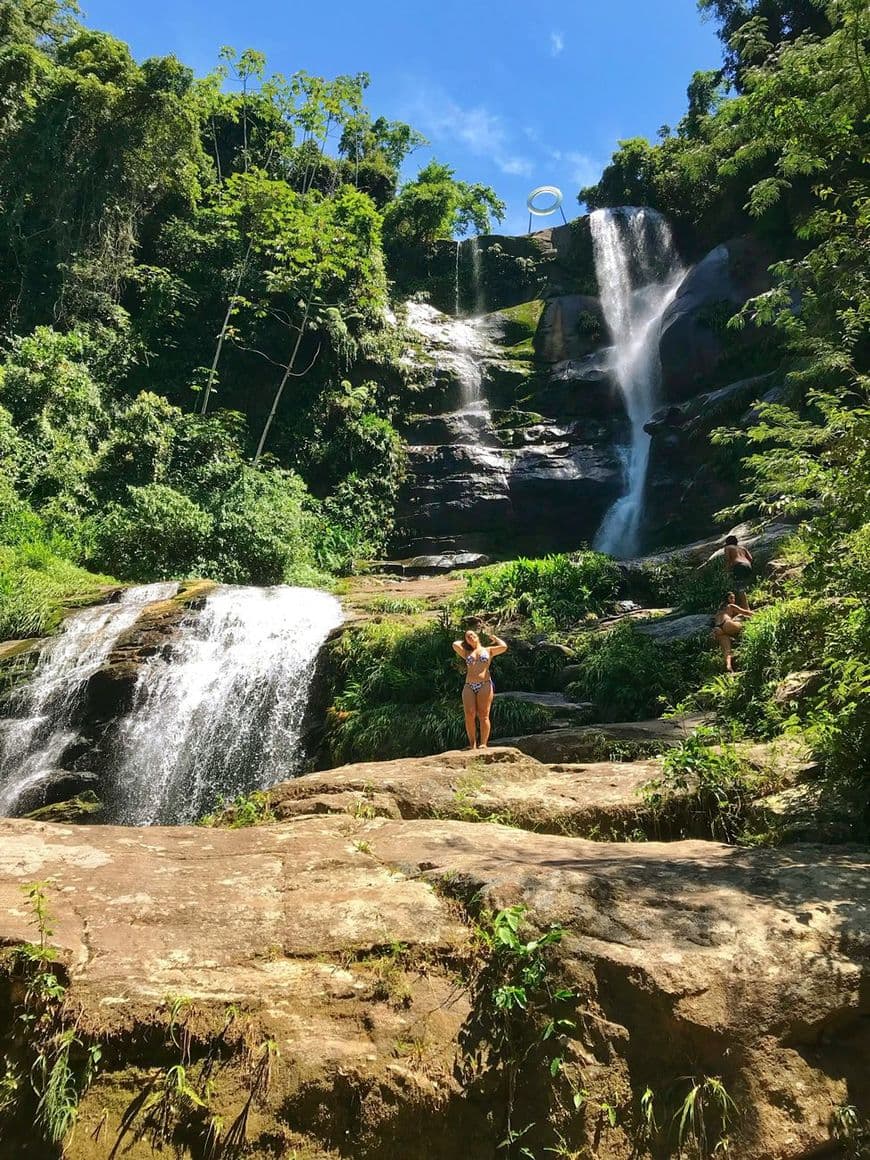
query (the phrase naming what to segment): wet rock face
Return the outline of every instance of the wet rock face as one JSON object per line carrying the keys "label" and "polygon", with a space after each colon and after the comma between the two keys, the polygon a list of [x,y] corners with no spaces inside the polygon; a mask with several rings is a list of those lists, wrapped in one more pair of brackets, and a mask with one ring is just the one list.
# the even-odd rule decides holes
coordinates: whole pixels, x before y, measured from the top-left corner
{"label": "wet rock face", "polygon": [[660,345],[663,397],[668,402],[681,402],[722,383],[722,369],[729,359],[733,368],[735,352],[747,352],[757,341],[757,336],[750,331],[737,332],[725,330],[725,322],[749,298],[768,288],[767,268],[770,259],[757,241],[741,238],[718,245],[688,272],[662,321]]}
{"label": "wet rock face", "polygon": [[752,405],[758,399],[776,400],[782,388],[773,375],[767,374],[739,380],[714,391],[702,393],[681,404],[668,404],[655,413],[645,429],[652,436],[646,490],[645,526],[648,544],[674,543],[692,538],[715,523],[715,513],[733,501],[738,473],[733,453],[713,446],[710,441],[710,432],[719,427],[743,428],[757,421]]}
{"label": "wet rock face", "polygon": [[[397,553],[467,549],[496,552],[561,550],[592,540],[606,511],[624,490],[622,449],[629,443],[627,412],[613,373],[613,355],[597,292],[588,218],[523,238],[477,238],[475,263],[470,242],[460,247],[460,310],[486,317],[454,318],[415,302],[409,323],[419,330],[432,370],[424,414],[415,417],[404,432],[410,446],[408,482],[400,501]],[[738,378],[743,366],[760,364],[757,332],[726,332],[724,323],[749,297],[766,289],[768,256],[756,241],[734,239],[716,247],[689,270],[663,319],[660,346],[664,405],[646,427],[652,436],[643,528],[643,549],[701,536],[716,511],[734,501],[737,487],[736,466],[709,444],[709,432],[720,423],[755,423],[753,403],[778,388],[769,375]],[[439,296],[433,283],[433,299],[452,313],[456,296]],[[449,247],[454,277],[457,249]]]}

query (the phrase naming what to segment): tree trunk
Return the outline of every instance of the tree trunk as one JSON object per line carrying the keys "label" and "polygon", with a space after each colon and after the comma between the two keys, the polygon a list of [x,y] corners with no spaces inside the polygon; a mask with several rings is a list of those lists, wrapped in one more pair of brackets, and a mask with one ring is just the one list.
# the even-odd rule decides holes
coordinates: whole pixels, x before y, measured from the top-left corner
{"label": "tree trunk", "polygon": [[290,358],[276,392],[271,409],[262,433],[253,461],[253,466],[257,465],[261,457],[274,418],[287,382],[292,373],[301,344],[310,310],[310,295],[306,302],[304,313],[297,338]]}
{"label": "tree trunk", "polygon": [[252,249],[254,242],[250,241],[237,277],[234,290],[230,298],[221,329],[219,333],[217,345],[207,381],[200,413],[205,416],[217,373],[218,366],[232,313]]}

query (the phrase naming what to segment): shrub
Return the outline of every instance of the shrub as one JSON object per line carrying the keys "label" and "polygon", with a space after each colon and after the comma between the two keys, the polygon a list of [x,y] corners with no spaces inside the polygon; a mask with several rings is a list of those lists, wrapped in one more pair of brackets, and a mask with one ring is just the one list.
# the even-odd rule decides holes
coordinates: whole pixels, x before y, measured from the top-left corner
{"label": "shrub", "polygon": [[618,591],[620,576],[618,565],[609,557],[595,552],[584,552],[572,557],[562,554],[534,560],[524,558],[482,569],[469,576],[465,591],[456,606],[463,613],[479,612],[500,621],[528,619],[534,627],[545,629],[578,623],[588,613],[601,613]]}
{"label": "shrub", "polygon": [[213,523],[209,514],[185,496],[163,484],[149,484],[142,487],[129,487],[127,504],[111,504],[103,516],[91,518],[89,526],[93,539],[92,556],[97,563],[126,578],[145,580],[187,575],[199,568]]}
{"label": "shrub", "polygon": [[243,466],[235,480],[221,495],[214,510],[214,532],[206,548],[214,563],[208,570],[218,579],[235,583],[272,584],[315,581],[313,545],[315,521],[306,508],[307,490],[301,479],[291,472],[274,469],[262,472]]}
{"label": "shrub", "polygon": [[578,699],[593,701],[601,718],[606,720],[637,719],[658,714],[665,708],[676,704],[692,690],[711,665],[712,651],[707,642],[699,640],[682,641],[664,644],[640,633],[631,621],[624,621],[609,631],[588,636],[579,642],[581,677],[570,685],[568,691]]}
{"label": "shrub", "polygon": [[[407,756],[422,756],[468,745],[458,687],[454,698],[413,704],[387,703],[351,711],[333,711],[330,715],[326,738],[331,764],[389,759]],[[493,739],[529,732],[540,732],[551,719],[551,712],[544,708],[519,702],[495,700],[492,711]]]}

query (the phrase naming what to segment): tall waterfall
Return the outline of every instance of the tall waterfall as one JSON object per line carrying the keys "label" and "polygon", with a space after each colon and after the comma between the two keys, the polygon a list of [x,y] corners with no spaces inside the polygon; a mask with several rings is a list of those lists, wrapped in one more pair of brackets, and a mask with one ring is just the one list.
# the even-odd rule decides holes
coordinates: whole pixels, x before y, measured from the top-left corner
{"label": "tall waterfall", "polygon": [[607,512],[593,542],[595,549],[626,558],[638,551],[650,441],[644,427],[658,406],[661,381],[659,341],[662,318],[683,277],[668,224],[660,214],[648,208],[623,207],[593,211],[590,218],[595,265],[603,313],[613,342],[613,366],[631,426],[631,441],[626,453],[625,493]]}
{"label": "tall waterfall", "polygon": [[34,789],[51,775],[76,736],[73,719],[78,699],[90,677],[103,665],[119,637],[132,626],[147,604],[172,597],[179,587],[175,582],[130,587],[122,593],[119,602],[86,609],[65,619],[61,633],[42,650],[33,678],[13,699],[11,707],[15,715],[0,722],[0,816],[8,814],[26,791]]}
{"label": "tall waterfall", "polygon": [[122,723],[118,740],[113,814],[123,823],[139,825],[192,822],[218,800],[272,784],[281,776],[294,772],[311,683],[320,647],[342,618],[339,602],[326,593],[304,588],[226,588],[216,590],[173,648],[171,663],[145,666],[139,678],[133,708]]}
{"label": "tall waterfall", "polygon": [[408,325],[425,339],[430,348],[437,352],[437,358],[452,371],[461,387],[460,413],[489,413],[484,396],[482,362],[493,350],[482,321],[473,319],[451,318],[430,305],[410,300],[406,305]]}

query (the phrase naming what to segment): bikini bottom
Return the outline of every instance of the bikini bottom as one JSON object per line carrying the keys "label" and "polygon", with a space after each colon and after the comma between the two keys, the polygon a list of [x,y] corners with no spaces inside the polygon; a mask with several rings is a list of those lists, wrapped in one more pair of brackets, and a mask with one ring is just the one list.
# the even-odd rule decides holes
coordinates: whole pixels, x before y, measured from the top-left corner
{"label": "bikini bottom", "polygon": [[492,687],[494,693],[494,686],[491,679],[480,682],[466,682],[466,687],[470,687],[475,694],[478,694],[484,687],[488,686]]}

